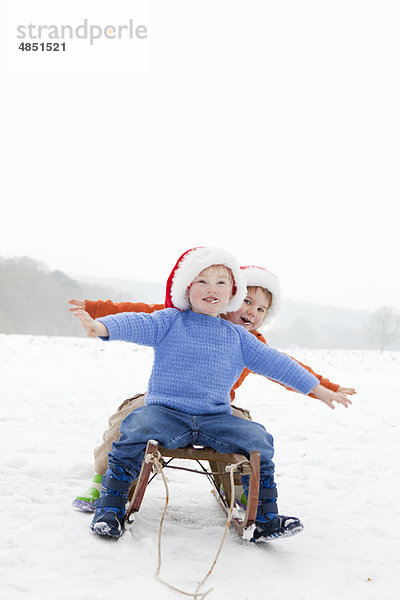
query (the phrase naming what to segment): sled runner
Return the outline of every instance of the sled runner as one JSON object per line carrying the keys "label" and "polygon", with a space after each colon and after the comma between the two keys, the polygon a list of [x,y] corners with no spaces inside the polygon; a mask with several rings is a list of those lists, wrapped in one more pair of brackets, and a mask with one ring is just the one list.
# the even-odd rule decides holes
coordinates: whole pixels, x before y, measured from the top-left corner
{"label": "sled runner", "polygon": [[[134,513],[139,511],[150,476],[154,469],[154,464],[157,460],[162,467],[180,469],[207,475],[213,485],[215,494],[224,511],[228,514],[231,506],[232,495],[236,491],[231,489],[230,471],[233,466],[237,474],[249,475],[250,479],[247,506],[242,509],[240,515],[235,513],[230,522],[241,536],[247,528],[254,525],[257,511],[259,491],[260,465],[260,456],[258,451],[252,451],[249,459],[242,455],[236,453],[228,454],[222,454],[211,448],[195,446],[175,449],[166,449],[158,446],[156,440],[150,440],[147,444],[144,458],[139,476],[132,486],[129,496],[130,504],[125,517],[125,523],[130,524]],[[201,471],[183,467],[173,466],[169,463],[175,459],[182,459],[196,461],[201,467]],[[209,472],[200,461],[208,461],[210,468]]]}

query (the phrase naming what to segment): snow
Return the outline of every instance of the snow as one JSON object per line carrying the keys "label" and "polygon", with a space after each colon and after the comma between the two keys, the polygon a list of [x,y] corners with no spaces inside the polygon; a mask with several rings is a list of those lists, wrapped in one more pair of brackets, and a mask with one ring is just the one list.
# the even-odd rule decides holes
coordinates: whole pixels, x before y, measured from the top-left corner
{"label": "snow", "polygon": [[[174,599],[182,597],[156,580],[158,526],[164,505],[164,485],[159,477],[150,486],[133,527],[118,541],[103,540],[89,531],[90,515],[72,510],[72,499],[87,488],[92,475],[92,452],[106,426],[107,420],[124,398],[145,390],[152,361],[152,350],[122,343],[105,344],[98,340],[32,336],[0,335],[1,362],[0,367],[1,393],[0,440],[1,510],[0,555],[1,592],[4,598],[99,600],[124,597]],[[265,544],[249,544],[230,531],[215,569],[203,589],[214,588],[210,600],[244,600],[258,598],[309,600],[398,599],[400,595],[399,510],[400,481],[399,474],[400,439],[398,428],[400,352],[298,350],[295,356],[332,380],[358,389],[352,408],[332,411],[318,401],[295,394],[257,376],[250,376],[239,391],[237,404],[245,407],[275,436],[275,454],[280,513],[302,517],[305,527],[303,534]],[[168,470],[170,503],[164,527],[161,577],[191,593],[211,565],[224,531],[225,517],[212,495],[206,478],[188,473]]]}

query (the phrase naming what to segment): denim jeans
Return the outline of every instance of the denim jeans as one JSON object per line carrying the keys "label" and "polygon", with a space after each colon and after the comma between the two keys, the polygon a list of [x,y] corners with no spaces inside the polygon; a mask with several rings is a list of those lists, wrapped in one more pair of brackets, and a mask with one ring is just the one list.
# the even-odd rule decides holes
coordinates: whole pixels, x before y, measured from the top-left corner
{"label": "denim jeans", "polygon": [[231,453],[236,452],[249,457],[250,450],[260,450],[261,479],[271,477],[274,472],[273,453],[273,438],[262,425],[253,421],[248,421],[229,414],[191,415],[158,405],[151,405],[136,409],[122,422],[120,427],[121,435],[118,441],[113,443],[113,450],[109,454],[109,463],[123,467],[134,479],[138,476],[142,463],[147,442],[151,439],[156,440],[160,446],[171,449],[180,448],[193,444],[202,445],[213,448],[221,453]]}

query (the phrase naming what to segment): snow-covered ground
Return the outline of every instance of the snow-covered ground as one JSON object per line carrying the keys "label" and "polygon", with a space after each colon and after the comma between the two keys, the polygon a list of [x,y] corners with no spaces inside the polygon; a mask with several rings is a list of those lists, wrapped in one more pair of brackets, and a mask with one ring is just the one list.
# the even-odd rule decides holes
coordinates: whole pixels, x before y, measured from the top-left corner
{"label": "snow-covered ground", "polygon": [[[1,383],[0,452],[1,495],[0,564],[2,597],[65,600],[126,598],[171,600],[181,597],[155,580],[159,520],[165,500],[162,480],[152,482],[133,528],[116,542],[102,539],[89,532],[90,515],[74,511],[70,504],[75,495],[85,490],[92,475],[92,448],[99,442],[108,418],[123,399],[145,389],[152,362],[152,350],[122,343],[105,344],[98,340],[0,335],[0,379]],[[354,600],[398,600],[400,596],[400,478],[399,391],[400,353],[378,353],[371,351],[300,351],[295,356],[335,382],[358,389],[352,408],[337,407],[333,412],[317,401],[290,392],[257,376],[250,376],[239,391],[237,404],[250,409],[255,419],[261,421],[275,437],[277,478],[280,496],[280,513],[300,516],[306,527],[301,535],[267,544],[249,544],[230,531],[214,573],[204,588],[214,587],[209,600],[270,598],[274,600]],[[212,495],[205,477],[168,470],[171,498],[163,539],[163,578],[192,592],[208,570],[222,536],[225,518]]]}

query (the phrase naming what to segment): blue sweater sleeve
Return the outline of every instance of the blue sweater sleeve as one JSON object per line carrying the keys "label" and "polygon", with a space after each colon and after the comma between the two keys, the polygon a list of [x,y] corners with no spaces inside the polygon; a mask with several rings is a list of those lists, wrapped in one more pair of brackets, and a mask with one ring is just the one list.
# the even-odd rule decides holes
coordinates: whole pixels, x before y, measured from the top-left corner
{"label": "blue sweater sleeve", "polygon": [[262,343],[253,336],[243,329],[241,332],[243,357],[246,367],[252,371],[261,375],[290,387],[303,394],[308,395],[313,387],[320,383],[318,379],[310,373],[290,357]]}
{"label": "blue sweater sleeve", "polygon": [[101,339],[110,340],[119,340],[147,346],[154,346],[158,345],[168,332],[174,320],[179,313],[177,309],[165,309],[151,314],[130,312],[107,316],[96,319],[105,325],[109,333],[109,337]]}

